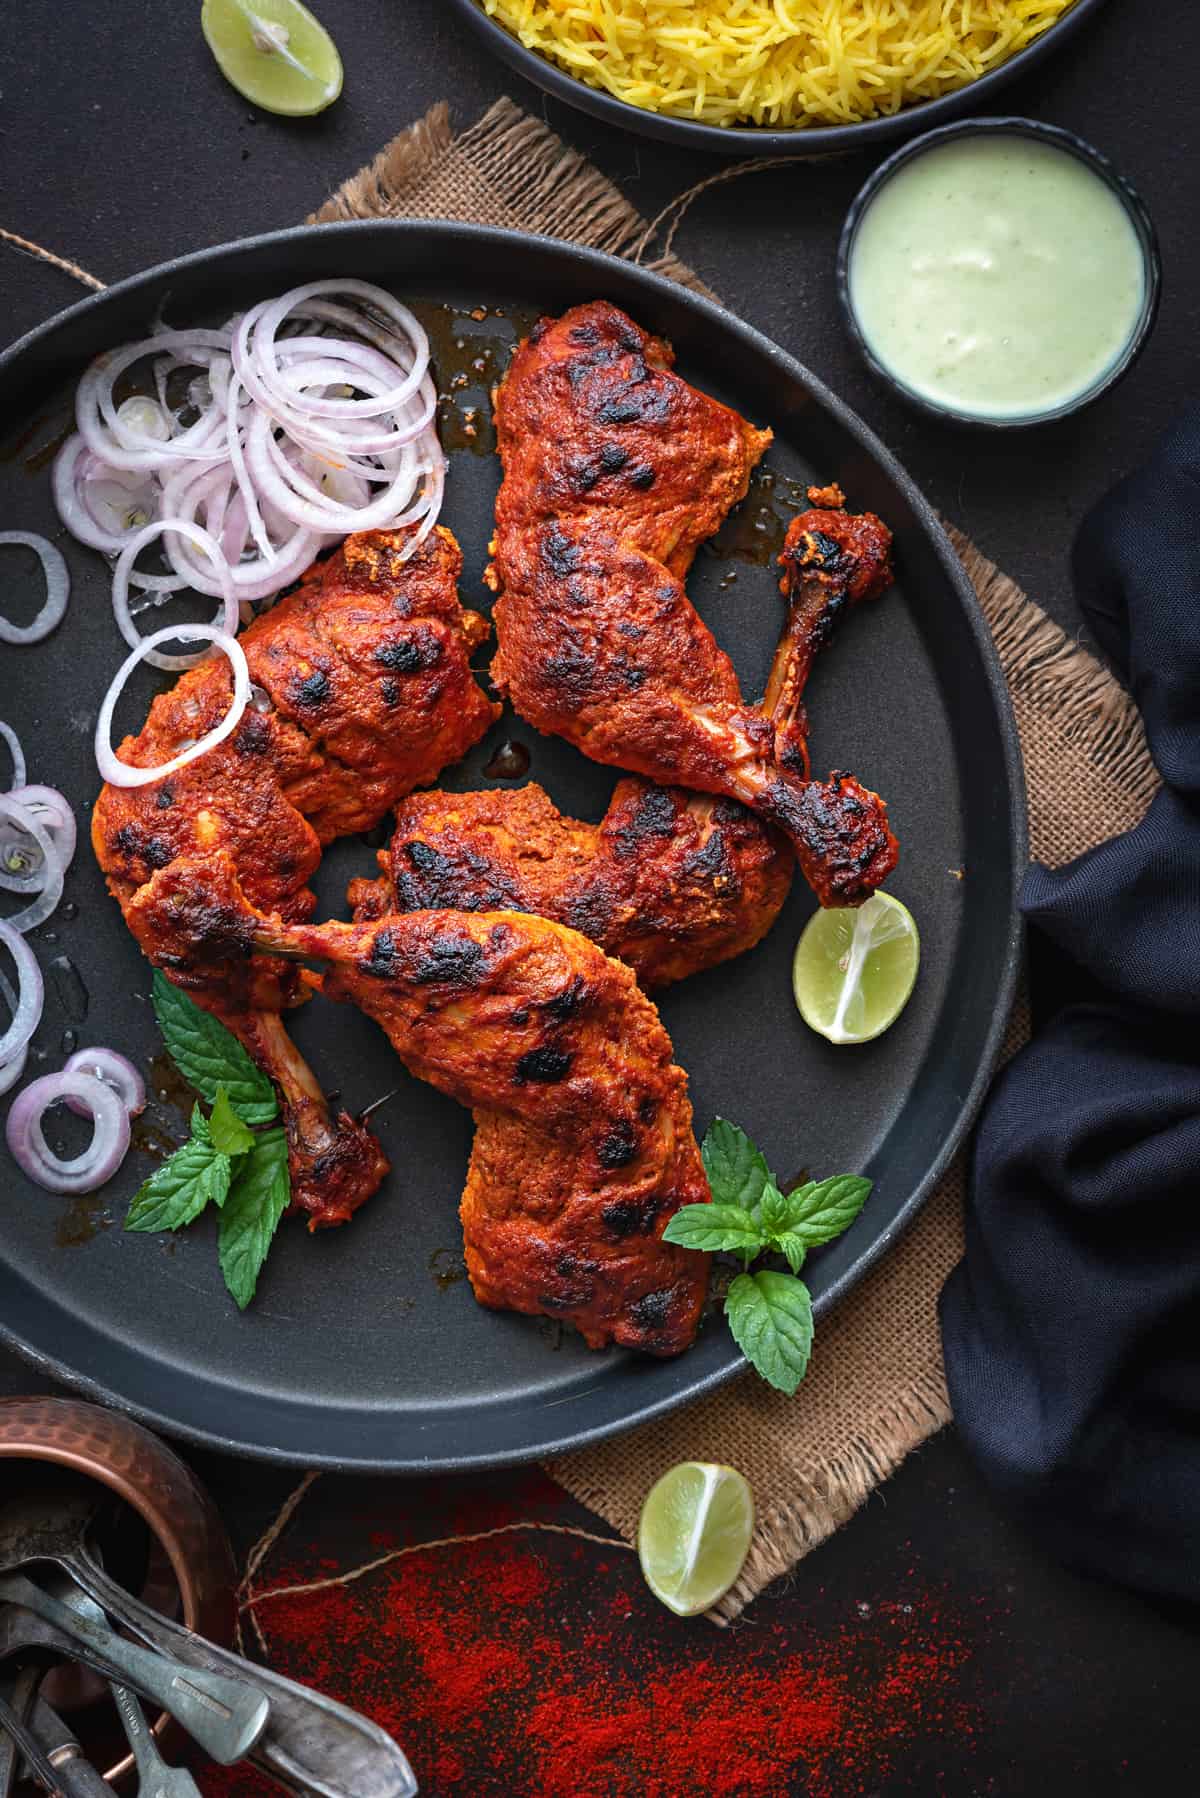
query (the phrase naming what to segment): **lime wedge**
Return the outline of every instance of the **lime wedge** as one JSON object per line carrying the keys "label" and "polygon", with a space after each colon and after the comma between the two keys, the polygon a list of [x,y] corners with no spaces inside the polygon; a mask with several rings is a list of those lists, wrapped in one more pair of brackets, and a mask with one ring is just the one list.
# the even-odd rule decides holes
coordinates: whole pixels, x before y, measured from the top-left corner
{"label": "lime wedge", "polygon": [[652,1488],[643,1505],[639,1523],[638,1552],[643,1574],[653,1594],[678,1616],[691,1616],[710,1608],[730,1589],[742,1569],[754,1529],[754,1504],[749,1484],[739,1472],[725,1465],[685,1462],[672,1467]]}
{"label": "lime wedge", "polygon": [[342,90],[343,72],[340,56],[327,31],[299,0],[203,0],[201,20],[203,33],[221,71],[237,91],[254,104],[279,115],[306,116],[320,112],[336,99]]}
{"label": "lime wedge", "polygon": [[916,923],[904,904],[880,891],[858,908],[821,910],[811,918],[798,943],[793,964],[793,985],[796,1004],[806,1024],[837,1045],[866,1042],[880,1035],[897,1019],[911,995],[919,967],[920,945]]}

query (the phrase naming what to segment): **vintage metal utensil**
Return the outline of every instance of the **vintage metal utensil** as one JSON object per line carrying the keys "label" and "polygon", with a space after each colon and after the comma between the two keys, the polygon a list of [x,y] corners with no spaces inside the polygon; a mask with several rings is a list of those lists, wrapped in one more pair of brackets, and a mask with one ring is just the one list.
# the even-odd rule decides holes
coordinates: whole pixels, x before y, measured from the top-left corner
{"label": "vintage metal utensil", "polygon": [[32,1731],[7,1701],[0,1696],[0,1728],[17,1747],[37,1782],[51,1798],[70,1798],[59,1781],[55,1770]]}
{"label": "vintage metal utensil", "polygon": [[76,1492],[59,1486],[51,1493],[31,1494],[0,1504],[0,1567],[11,1563],[10,1556],[55,1562],[114,1619],[143,1641],[190,1669],[252,1682],[269,1700],[268,1724],[249,1758],[267,1774],[314,1798],[412,1798],[418,1785],[402,1750],[383,1729],[358,1713],[212,1643],[147,1606],[112,1579],[89,1544],[88,1533],[96,1513],[95,1495],[84,1485]]}
{"label": "vintage metal utensil", "polygon": [[29,1718],[29,1726],[56,1772],[59,1782],[69,1798],[112,1798],[112,1789],[97,1770],[87,1761],[72,1729],[39,1695],[35,1699]]}
{"label": "vintage metal utensil", "polygon": [[[110,1689],[135,1760],[139,1777],[138,1798],[201,1798],[200,1791],[187,1769],[170,1767],[163,1759],[137,1698],[127,1687],[117,1682],[110,1682]],[[106,1626],[105,1613],[93,1599],[77,1587],[61,1590],[70,1582],[60,1575],[62,1583],[56,1593],[71,1610]]]}
{"label": "vintage metal utensil", "polygon": [[[6,1697],[10,1706],[20,1721],[25,1721],[45,1669],[35,1665],[19,1667],[8,1690],[0,1694]],[[8,1798],[14,1785],[21,1760],[21,1755],[15,1739],[10,1735],[0,1733],[0,1798]]]}
{"label": "vintage metal utensil", "polygon": [[136,1696],[127,1687],[114,1683],[111,1688],[122,1723],[136,1762],[139,1778],[138,1798],[202,1798],[199,1789],[191,1774],[185,1768],[169,1766],[164,1760]]}
{"label": "vintage metal utensil", "polygon": [[182,1625],[160,1615],[120,1588],[87,1550],[71,1569],[92,1597],[142,1639],[189,1667],[254,1680],[269,1699],[270,1713],[265,1731],[248,1758],[268,1775],[313,1798],[414,1798],[418,1784],[403,1751],[383,1729],[358,1713],[317,1692],[199,1637]]}
{"label": "vintage metal utensil", "polygon": [[263,1692],[241,1680],[186,1667],[160,1654],[124,1640],[109,1627],[77,1614],[22,1573],[0,1575],[0,1599],[33,1614],[67,1642],[64,1652],[88,1665],[108,1679],[126,1683],[170,1713],[214,1760],[228,1765],[245,1757],[263,1732],[269,1707]]}

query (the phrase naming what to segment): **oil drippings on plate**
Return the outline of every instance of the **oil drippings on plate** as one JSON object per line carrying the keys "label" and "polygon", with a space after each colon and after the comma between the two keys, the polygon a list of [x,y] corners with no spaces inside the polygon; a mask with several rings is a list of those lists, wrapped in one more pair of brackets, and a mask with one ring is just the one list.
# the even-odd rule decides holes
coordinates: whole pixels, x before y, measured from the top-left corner
{"label": "oil drippings on plate", "polygon": [[491,398],[492,388],[502,379],[517,341],[529,331],[539,314],[536,308],[490,308],[482,304],[471,307],[419,303],[413,307],[429,337],[438,392],[438,429],[443,448],[449,455],[465,449],[478,456],[493,456],[496,447]]}
{"label": "oil drippings on plate", "polygon": [[562,1319],[540,1316],[535,1319],[537,1332],[541,1338],[552,1351],[557,1351],[562,1348],[565,1338],[565,1328]]}
{"label": "oil drippings on plate", "polygon": [[530,765],[530,752],[526,745],[516,740],[508,739],[501,743],[484,767],[483,772],[489,778],[499,780],[518,780],[528,773]]}
{"label": "oil drippings on plate", "polygon": [[701,1320],[704,1325],[723,1311],[724,1302],[732,1281],[742,1269],[732,1258],[716,1257],[712,1264],[708,1290],[701,1312]]}
{"label": "oil drippings on plate", "polygon": [[[792,518],[810,506],[807,485],[760,463],[751,473],[747,495],[705,547],[707,553],[722,561],[740,561],[762,566],[774,563],[781,551],[788,526]],[[736,581],[736,570],[729,570],[720,584],[726,586]]]}
{"label": "oil drippings on plate", "polygon": [[76,1195],[59,1219],[55,1231],[55,1243],[58,1248],[72,1248],[86,1245],[99,1234],[111,1228],[115,1221],[107,1209],[107,1201],[98,1193]]}
{"label": "oil drippings on plate", "polygon": [[149,1090],[157,1100],[178,1110],[186,1119],[190,1119],[192,1109],[200,1096],[179,1072],[171,1058],[164,1050],[149,1059]]}
{"label": "oil drippings on plate", "polygon": [[172,1136],[167,1128],[144,1113],[130,1120],[130,1131],[131,1147],[136,1151],[158,1162],[166,1161],[181,1145],[181,1140]]}
{"label": "oil drippings on plate", "polygon": [[73,414],[66,412],[38,416],[14,436],[0,445],[0,462],[21,462],[26,471],[32,474],[39,473],[51,463],[74,430]]}
{"label": "oil drippings on plate", "polygon": [[49,962],[48,967],[53,986],[64,1015],[70,1024],[79,1024],[85,1021],[88,1013],[90,995],[80,973],[68,956],[61,954],[56,956]]}
{"label": "oil drippings on plate", "polygon": [[447,1249],[435,1250],[429,1260],[428,1267],[438,1291],[446,1291],[466,1278],[467,1270],[461,1249]]}

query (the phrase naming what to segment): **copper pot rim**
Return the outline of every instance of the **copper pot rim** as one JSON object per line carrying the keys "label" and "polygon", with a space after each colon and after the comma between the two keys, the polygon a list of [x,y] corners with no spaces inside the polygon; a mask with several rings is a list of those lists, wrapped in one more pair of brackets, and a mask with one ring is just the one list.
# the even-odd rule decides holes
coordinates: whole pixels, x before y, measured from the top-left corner
{"label": "copper pot rim", "polygon": [[[26,1461],[65,1467],[106,1488],[138,1514],[167,1557],[179,1591],[184,1626],[201,1633],[213,1633],[202,1590],[202,1577],[184,1552],[183,1531],[173,1524],[167,1510],[135,1479],[103,1460],[100,1453],[54,1440],[55,1427],[68,1418],[86,1430],[90,1428],[136,1445],[152,1464],[174,1473],[193,1509],[193,1524],[222,1562],[219,1577],[228,1583],[232,1600],[235,1572],[232,1552],[211,1499],[192,1472],[174,1450],[131,1417],[82,1400],[54,1395],[17,1396],[0,1399],[0,1461]],[[46,1439],[6,1436],[5,1424],[19,1410],[27,1430],[45,1410]],[[165,1712],[160,1714],[152,1725],[155,1735],[171,1746],[184,1742],[184,1733]],[[136,1769],[131,1752],[102,1773],[109,1783],[121,1782]]]}

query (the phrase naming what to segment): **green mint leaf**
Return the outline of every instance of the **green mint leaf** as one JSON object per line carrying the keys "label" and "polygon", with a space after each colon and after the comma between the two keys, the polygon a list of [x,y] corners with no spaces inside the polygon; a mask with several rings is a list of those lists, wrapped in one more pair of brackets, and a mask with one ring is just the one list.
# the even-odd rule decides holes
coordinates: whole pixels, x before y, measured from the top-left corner
{"label": "green mint leaf", "polygon": [[764,1188],[755,1215],[764,1237],[774,1240],[788,1227],[789,1203],[771,1178]]}
{"label": "green mint leaf", "polygon": [[735,1125],[718,1117],[709,1127],[701,1148],[702,1158],[714,1201],[752,1211],[762,1198],[765,1187],[771,1182],[771,1173],[763,1157],[749,1137]]}
{"label": "green mint leaf", "polygon": [[218,1150],[231,1157],[243,1155],[253,1149],[255,1138],[251,1131],[233,1109],[224,1084],[218,1086],[208,1126],[212,1141]]}
{"label": "green mint leaf", "polygon": [[812,1347],[813,1325],[810,1293],[804,1283],[789,1274],[763,1271],[739,1274],[731,1284],[724,1305],[733,1336],[747,1358],[769,1384],[790,1396],[795,1392],[806,1371]]}
{"label": "green mint leaf", "polygon": [[202,1010],[155,969],[152,990],[153,1007],[168,1050],[179,1071],[211,1104],[222,1084],[239,1117],[247,1124],[264,1124],[274,1118],[279,1107],[271,1081],[257,1067],[235,1037],[210,1014]]}
{"label": "green mint leaf", "polygon": [[872,1189],[872,1181],[859,1176],[838,1175],[819,1182],[809,1182],[793,1191],[785,1200],[788,1208],[782,1228],[797,1235],[810,1248],[829,1241],[841,1234],[856,1218]]}
{"label": "green mint leaf", "polygon": [[787,1258],[792,1274],[797,1274],[802,1266],[806,1257],[806,1247],[801,1237],[790,1231],[783,1231],[774,1240],[774,1246]]}
{"label": "green mint leaf", "polygon": [[736,1205],[712,1203],[685,1206],[674,1214],[664,1230],[662,1240],[690,1249],[707,1252],[728,1251],[739,1253],[756,1253],[763,1245],[762,1236],[749,1212]]}
{"label": "green mint leaf", "polygon": [[193,1113],[193,1135],[142,1185],[131,1202],[124,1226],[125,1230],[146,1232],[179,1229],[193,1222],[212,1202],[221,1207],[230,1186],[231,1160],[212,1144],[204,1118],[196,1106]]}
{"label": "green mint leaf", "polygon": [[219,1234],[219,1259],[227,1287],[240,1309],[245,1309],[254,1295],[257,1280],[280,1219],[290,1200],[286,1136],[280,1127],[256,1136],[252,1148],[240,1165],[221,1215]]}

